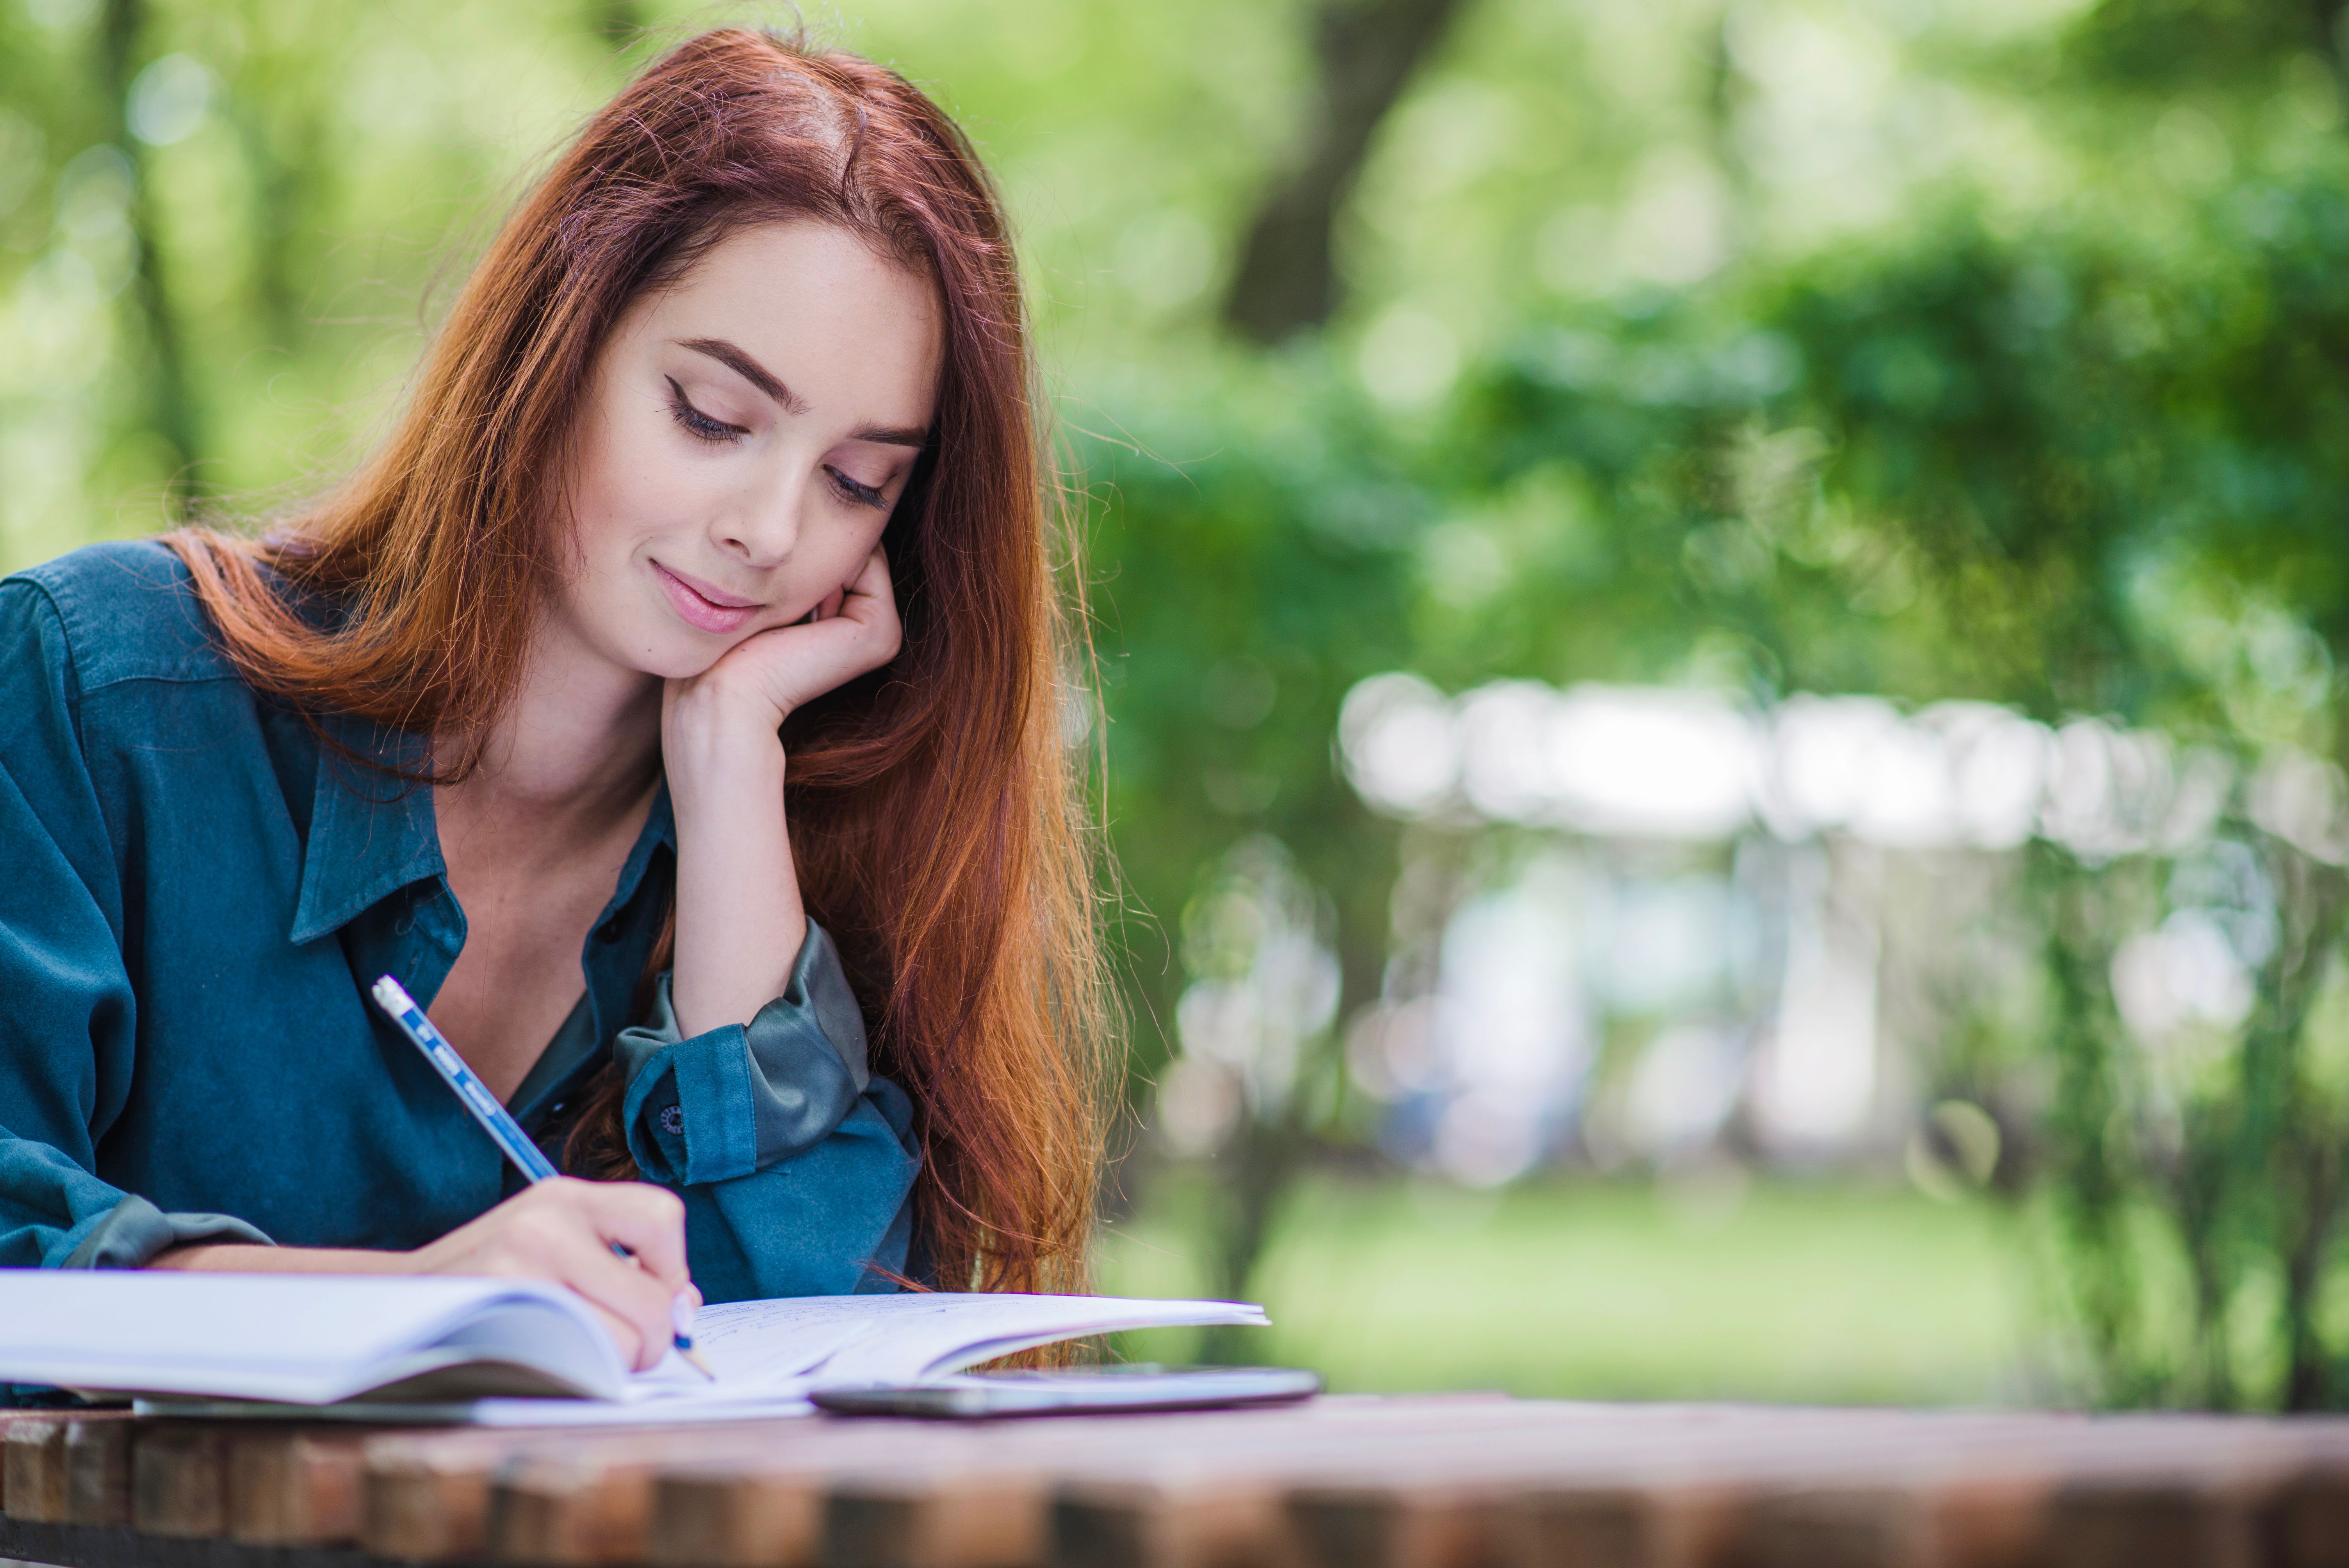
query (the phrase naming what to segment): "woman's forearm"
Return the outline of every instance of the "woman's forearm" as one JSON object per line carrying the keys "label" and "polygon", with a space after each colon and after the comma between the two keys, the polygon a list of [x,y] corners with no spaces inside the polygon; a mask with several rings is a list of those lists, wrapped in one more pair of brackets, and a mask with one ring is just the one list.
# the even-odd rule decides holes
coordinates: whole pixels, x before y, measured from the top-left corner
{"label": "woman's forearm", "polygon": [[676,948],[670,995],[678,1026],[688,1037],[730,1024],[748,1024],[761,1007],[785,991],[808,927],[790,846],[784,808],[785,756],[778,733],[787,716],[802,704],[893,660],[903,643],[885,555],[876,545],[852,582],[827,597],[799,622],[750,636],[698,676],[669,679],[664,694],[663,758],[678,831]]}
{"label": "woman's forearm", "polygon": [[398,1252],[340,1248],[303,1248],[202,1243],[171,1249],[157,1256],[146,1266],[158,1269],[249,1273],[367,1274],[409,1272],[413,1254]]}
{"label": "woman's forearm", "polygon": [[744,1024],[786,987],[807,928],[782,808],[786,758],[770,717],[730,710],[721,700],[697,702],[682,700],[667,728],[665,748],[678,834],[676,950],[670,995],[679,1028],[687,1037],[730,1024]]}

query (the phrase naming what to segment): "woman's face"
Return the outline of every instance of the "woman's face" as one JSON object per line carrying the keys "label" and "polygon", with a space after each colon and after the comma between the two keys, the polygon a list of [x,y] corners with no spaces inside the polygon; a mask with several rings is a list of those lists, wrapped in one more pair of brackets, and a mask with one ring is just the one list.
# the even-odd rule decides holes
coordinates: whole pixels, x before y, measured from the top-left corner
{"label": "woman's face", "polygon": [[834,606],[876,545],[932,422],[943,339],[932,284],[835,227],[804,222],[756,226],[723,239],[678,283],[634,301],[600,353],[584,411],[572,490],[576,558],[554,606],[556,627],[604,659],[647,676],[692,677],[750,635]]}

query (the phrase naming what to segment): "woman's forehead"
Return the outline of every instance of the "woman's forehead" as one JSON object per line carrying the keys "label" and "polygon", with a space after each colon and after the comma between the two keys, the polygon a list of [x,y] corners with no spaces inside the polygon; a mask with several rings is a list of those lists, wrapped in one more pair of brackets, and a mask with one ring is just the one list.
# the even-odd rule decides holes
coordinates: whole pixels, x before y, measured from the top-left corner
{"label": "woman's forehead", "polygon": [[920,428],[928,424],[944,342],[936,291],[931,281],[837,226],[810,221],[761,224],[738,231],[714,244],[683,277],[647,297],[631,330],[658,344],[683,346],[733,371],[750,388],[796,413],[793,403],[821,416],[848,418],[880,428]]}

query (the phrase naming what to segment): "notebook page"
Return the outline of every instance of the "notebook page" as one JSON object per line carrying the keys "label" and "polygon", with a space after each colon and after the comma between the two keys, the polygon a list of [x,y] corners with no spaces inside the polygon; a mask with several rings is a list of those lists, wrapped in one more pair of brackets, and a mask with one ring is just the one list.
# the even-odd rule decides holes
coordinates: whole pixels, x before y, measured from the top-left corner
{"label": "notebook page", "polygon": [[695,1325],[695,1345],[718,1376],[715,1386],[670,1362],[631,1381],[629,1402],[706,1402],[802,1397],[810,1387],[846,1383],[909,1382],[1031,1346],[1092,1334],[1147,1326],[1266,1323],[1261,1308],[1245,1304],[1037,1295],[911,1293],[780,1299],[704,1307]]}
{"label": "notebook page", "polygon": [[[892,1317],[893,1309],[884,1305],[905,1297],[877,1295],[773,1299],[704,1306],[694,1322],[695,1347],[717,1375],[720,1389],[732,1396],[791,1383],[845,1346],[875,1332]],[[700,1382],[686,1368],[682,1378],[667,1364],[645,1376],[662,1384]],[[702,1381],[704,1393],[717,1393]]]}
{"label": "notebook page", "polygon": [[911,1307],[892,1324],[886,1336],[872,1336],[836,1353],[813,1373],[816,1383],[833,1386],[922,1381],[1028,1347],[1085,1336],[1145,1327],[1222,1325],[1262,1326],[1269,1322],[1259,1305],[1222,1302],[1013,1295],[976,1295],[954,1297],[912,1296],[910,1302],[941,1304],[934,1308]]}
{"label": "notebook page", "polygon": [[816,1383],[913,1381],[948,1364],[968,1365],[1015,1347],[1097,1333],[1143,1326],[1265,1323],[1261,1308],[1242,1304],[1009,1294],[910,1293],[758,1302],[705,1309],[696,1326],[697,1344],[712,1362],[727,1392],[771,1384],[778,1379],[811,1376]]}
{"label": "notebook page", "polygon": [[586,1386],[618,1388],[625,1374],[606,1335],[569,1291],[536,1282],[447,1276],[405,1277],[0,1269],[0,1382],[320,1402],[372,1386],[371,1370],[390,1366],[500,1307],[520,1305],[537,1315],[539,1357]]}

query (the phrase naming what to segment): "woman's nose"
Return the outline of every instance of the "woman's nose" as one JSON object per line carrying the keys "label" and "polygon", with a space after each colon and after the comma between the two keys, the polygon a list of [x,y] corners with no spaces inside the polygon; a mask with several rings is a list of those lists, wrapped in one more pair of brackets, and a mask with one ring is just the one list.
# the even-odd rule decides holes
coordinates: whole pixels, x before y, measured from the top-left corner
{"label": "woman's nose", "polygon": [[809,490],[805,476],[792,476],[779,480],[744,497],[742,505],[733,510],[721,524],[721,544],[740,557],[747,565],[763,569],[781,564],[791,556],[800,533],[802,511]]}

